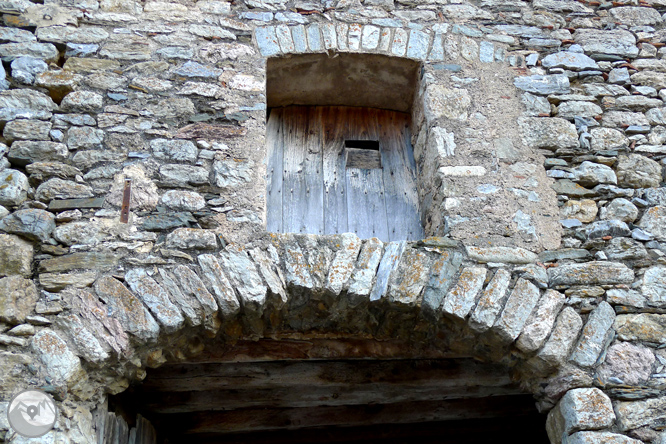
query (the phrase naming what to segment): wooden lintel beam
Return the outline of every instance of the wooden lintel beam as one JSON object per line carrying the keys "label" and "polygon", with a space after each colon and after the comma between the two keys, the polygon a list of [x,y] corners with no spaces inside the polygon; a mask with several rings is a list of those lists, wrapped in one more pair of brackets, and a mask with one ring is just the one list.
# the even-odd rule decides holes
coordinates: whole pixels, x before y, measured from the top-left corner
{"label": "wooden lintel beam", "polygon": [[464,399],[430,402],[413,402],[379,405],[339,406],[312,408],[278,409],[268,408],[235,410],[226,412],[200,412],[183,414],[163,415],[164,420],[178,425],[185,434],[212,433],[233,433],[245,431],[253,431],[308,428],[313,427],[340,426],[360,426],[378,424],[392,424],[484,418],[511,417],[533,414],[535,409],[529,395],[522,396],[501,396],[476,399]]}
{"label": "wooden lintel beam", "polygon": [[164,414],[205,411],[224,411],[248,408],[295,408],[350,405],[379,404],[414,401],[439,401],[448,399],[471,398],[480,398],[490,396],[525,394],[518,386],[512,385],[497,387],[415,387],[379,384],[367,384],[363,385],[347,385],[320,387],[301,386],[267,389],[241,389],[180,392],[142,392],[136,397],[144,409],[153,413]]}
{"label": "wooden lintel beam", "polygon": [[381,384],[400,386],[404,389],[423,387],[497,387],[511,384],[508,370],[500,366],[480,363],[470,359],[447,360],[348,360],[326,361],[281,361],[246,363],[208,364],[187,364],[167,365],[150,371],[143,385],[143,391],[194,391],[232,389],[250,389],[300,387],[307,386],[318,387],[348,385]]}

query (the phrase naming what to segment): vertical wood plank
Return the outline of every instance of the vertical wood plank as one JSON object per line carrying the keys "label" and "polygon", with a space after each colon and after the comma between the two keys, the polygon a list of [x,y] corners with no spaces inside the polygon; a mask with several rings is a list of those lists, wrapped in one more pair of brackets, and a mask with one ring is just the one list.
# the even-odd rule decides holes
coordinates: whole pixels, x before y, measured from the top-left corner
{"label": "vertical wood plank", "polygon": [[408,118],[406,114],[385,110],[378,110],[378,116],[383,172],[390,241],[403,240],[414,240],[423,239],[424,231],[419,218],[418,205],[418,198],[415,174],[415,163],[409,135]]}
{"label": "vertical wood plank", "polygon": [[283,151],[284,147],[283,126],[283,108],[276,108],[271,111],[266,128],[267,160],[267,196],[266,203],[267,207],[266,222],[268,232],[282,232],[282,212],[283,204],[282,200],[283,174]]}
{"label": "vertical wood plank", "polygon": [[[385,188],[383,182],[382,169],[368,169],[346,168],[346,182],[348,225],[349,231],[355,232],[360,238],[367,238],[376,237],[383,241],[387,242],[389,238],[385,198]],[[365,108],[347,108],[347,139],[368,140],[376,140],[380,138],[376,110]]]}
{"label": "vertical wood plank", "polygon": [[302,232],[307,233],[322,235],[324,234],[324,195],[323,172],[323,153],[321,107],[309,107],[308,112],[308,127],[305,141],[306,145],[306,156],[303,170],[305,175],[306,185],[306,196],[307,206],[304,215],[305,228]]}
{"label": "vertical wood plank", "polygon": [[321,107],[322,131],[324,204],[324,234],[338,234],[348,232],[347,199],[345,192],[346,184],[344,141],[346,134],[348,107]]}
{"label": "vertical wood plank", "polygon": [[323,234],[323,183],[321,135],[316,110],[312,107],[292,107],[284,111],[284,138],[283,211],[283,232]]}
{"label": "vertical wood plank", "polygon": [[348,212],[349,216],[348,225],[350,231],[355,233],[362,239],[376,237],[387,243],[389,235],[386,220],[386,207],[384,199],[382,169],[376,169],[346,168],[346,181]]}

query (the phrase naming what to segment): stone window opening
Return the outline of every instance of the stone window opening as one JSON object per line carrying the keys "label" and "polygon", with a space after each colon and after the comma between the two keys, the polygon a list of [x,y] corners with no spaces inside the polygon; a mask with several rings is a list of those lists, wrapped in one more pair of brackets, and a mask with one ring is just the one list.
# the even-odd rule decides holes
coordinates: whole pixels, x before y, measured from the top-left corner
{"label": "stone window opening", "polygon": [[351,232],[362,238],[376,237],[383,241],[416,240],[425,237],[419,214],[419,204],[416,186],[416,169],[410,135],[411,111],[419,64],[413,61],[373,55],[342,54],[330,59],[325,53],[267,60],[267,99],[269,111],[267,122],[267,228],[268,232],[305,233],[323,235]]}

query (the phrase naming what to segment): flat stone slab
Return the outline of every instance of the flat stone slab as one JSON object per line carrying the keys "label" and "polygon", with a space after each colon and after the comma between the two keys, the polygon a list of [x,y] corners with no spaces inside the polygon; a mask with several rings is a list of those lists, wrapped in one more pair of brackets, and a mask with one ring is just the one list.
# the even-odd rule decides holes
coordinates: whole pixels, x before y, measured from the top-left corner
{"label": "flat stone slab", "polygon": [[50,211],[61,211],[73,209],[91,209],[102,208],[104,204],[105,198],[86,198],[82,199],[76,199],[54,200],[50,202],[48,207]]}
{"label": "flat stone slab", "polygon": [[498,263],[527,264],[536,262],[537,258],[536,254],[522,248],[498,247],[492,247],[486,248],[471,246],[467,246],[466,248],[469,258],[481,263],[489,263],[487,262]]}
{"label": "flat stone slab", "polygon": [[518,77],[514,78],[514,85],[520,89],[535,94],[545,95],[554,94],[567,94],[570,89],[570,83],[568,77],[562,74],[555,74],[551,75],[538,75]]}
{"label": "flat stone slab", "polygon": [[634,272],[625,265],[621,263],[596,261],[580,264],[566,264],[551,268],[548,271],[550,286],[565,285],[563,286],[580,285],[626,284],[633,282],[634,276]]}

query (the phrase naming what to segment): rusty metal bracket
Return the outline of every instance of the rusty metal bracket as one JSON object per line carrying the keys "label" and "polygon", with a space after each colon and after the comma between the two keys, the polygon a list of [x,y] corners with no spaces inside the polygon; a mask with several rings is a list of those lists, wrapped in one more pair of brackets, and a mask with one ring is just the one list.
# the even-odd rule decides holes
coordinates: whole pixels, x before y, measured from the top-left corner
{"label": "rusty metal bracket", "polygon": [[131,194],[131,186],[132,180],[126,177],[124,187],[123,196],[122,207],[121,205],[120,222],[123,223],[128,223],[129,217],[130,206]]}

